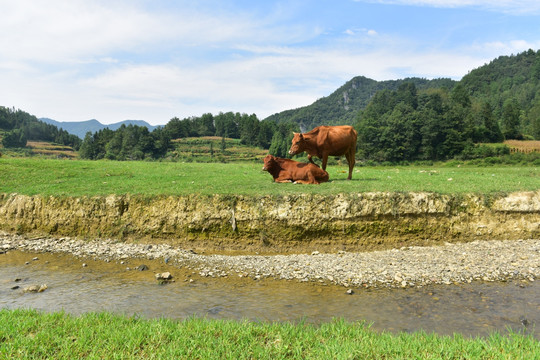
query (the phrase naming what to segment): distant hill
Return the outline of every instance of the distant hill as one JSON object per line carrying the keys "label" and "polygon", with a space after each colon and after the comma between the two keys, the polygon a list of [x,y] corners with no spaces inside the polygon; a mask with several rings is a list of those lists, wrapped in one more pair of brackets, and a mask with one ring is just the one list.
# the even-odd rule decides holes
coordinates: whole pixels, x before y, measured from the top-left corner
{"label": "distant hill", "polygon": [[361,76],[355,77],[328,96],[319,99],[310,105],[274,114],[264,119],[278,123],[285,122],[293,122],[298,124],[303,132],[320,125],[355,125],[355,120],[360,110],[364,109],[377,91],[386,90],[396,91],[402,83],[413,82],[419,91],[430,89],[444,88],[450,90],[458,84],[462,85],[469,95],[475,106],[482,106],[485,102],[490,105],[496,120],[500,125],[504,126],[503,107],[509,103],[521,113],[519,129],[524,135],[540,139],[540,51],[529,50],[515,55],[501,56],[482,66],[472,70],[459,81],[443,78],[431,80],[420,78],[407,78],[399,80],[378,81]]}
{"label": "distant hill", "polygon": [[29,141],[53,142],[57,144],[69,146],[76,150],[78,149],[82,142],[80,138],[73,134],[68,133],[66,130],[59,128],[55,125],[38,120],[35,116],[19,109],[11,108],[0,106],[0,132],[3,146],[9,148],[16,148],[25,147]]}
{"label": "distant hill", "polygon": [[529,50],[518,54],[507,56],[501,56],[482,66],[471,71],[463,77],[460,83],[468,92],[475,101],[489,103],[498,121],[504,126],[504,106],[514,103],[520,113],[520,129],[524,134],[533,136],[540,140],[540,51]]}
{"label": "distant hill", "polygon": [[287,110],[270,116],[264,119],[277,122],[293,122],[298,123],[302,131],[307,131],[319,125],[353,125],[358,112],[366,107],[369,102],[376,92],[383,90],[397,90],[402,83],[413,82],[419,90],[434,88],[445,88],[450,89],[454,87],[457,82],[448,78],[444,78],[431,80],[420,78],[409,78],[397,80],[379,81],[367,78],[363,76],[358,76],[353,78],[328,96],[317,100],[311,105],[291,110]]}
{"label": "distant hill", "polygon": [[121,125],[125,124],[126,126],[130,125],[144,126],[148,128],[150,132],[154,130],[157,126],[153,126],[142,120],[127,120],[111,124],[105,125],[94,119],[86,121],[78,122],[60,122],[52,119],[46,118],[38,119],[46,123],[51,124],[63,129],[69,133],[77,136],[83,140],[87,132],[94,133],[105,128],[108,128],[112,130],[117,130]]}

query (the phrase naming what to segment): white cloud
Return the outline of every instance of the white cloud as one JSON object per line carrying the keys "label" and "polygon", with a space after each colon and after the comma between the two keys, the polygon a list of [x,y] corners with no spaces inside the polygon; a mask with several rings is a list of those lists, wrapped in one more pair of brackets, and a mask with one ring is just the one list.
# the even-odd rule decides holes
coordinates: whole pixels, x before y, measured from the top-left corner
{"label": "white cloud", "polygon": [[378,34],[376,30],[370,29],[361,28],[359,29],[348,29],[344,31],[344,34],[351,36],[358,36],[356,35],[362,36],[367,35],[371,37],[379,35]]}
{"label": "white cloud", "polygon": [[535,49],[540,48],[540,40],[535,42],[531,42],[524,40],[513,40],[508,42],[496,41],[478,45],[473,46],[473,50],[474,49],[481,52],[488,52],[492,54],[514,54],[530,49]]}
{"label": "white cloud", "polygon": [[147,114],[158,109],[167,109],[171,115],[160,122],[165,122],[173,116],[186,117],[206,112],[235,111],[254,113],[263,118],[276,112],[310,104],[318,98],[328,95],[354,76],[362,75],[379,80],[394,79],[410,76],[438,77],[446,76],[458,79],[471,69],[471,64],[478,66],[484,63],[486,59],[476,59],[466,55],[442,53],[426,53],[420,54],[398,50],[380,50],[360,53],[354,51],[315,49],[304,49],[300,51],[291,51],[285,55],[263,55],[247,59],[239,59],[186,69],[171,65],[141,66],[131,66],[115,69],[84,82],[80,86],[102,96],[102,100],[95,105],[103,106],[136,107],[139,114]]}
{"label": "white cloud", "polygon": [[[22,0],[18,1],[0,0],[0,12],[4,15],[0,25],[0,49],[10,51],[0,51],[0,105],[18,107],[38,116],[46,116],[61,121],[73,121],[94,118],[106,123],[129,119],[143,119],[155,124],[164,124],[173,116],[183,117],[196,116],[206,112],[235,111],[254,113],[263,118],[273,113],[310,104],[318,98],[328,95],[354,76],[362,75],[378,80],[396,79],[408,76],[460,78],[473,68],[481,65],[497,56],[540,47],[540,43],[518,40],[503,42],[498,41],[454,47],[447,50],[422,50],[418,39],[392,38],[385,33],[384,28],[371,29],[362,24],[349,24],[331,36],[323,25],[283,21],[292,11],[287,5],[265,14],[220,9],[216,11],[199,8],[189,1],[169,12],[152,6],[154,2],[61,0],[39,1]],[[436,6],[452,6],[487,5],[489,1],[463,1],[395,0],[394,3]]]}
{"label": "white cloud", "polygon": [[530,15],[534,13],[536,14],[540,13],[540,2],[536,0],[456,0],[356,0],[354,1],[365,2],[412,6],[427,6],[445,8],[475,7],[492,11],[502,12],[506,13]]}
{"label": "white cloud", "polygon": [[[317,37],[324,31],[322,27],[291,23],[284,24],[276,19],[275,13],[255,14],[248,11],[236,11],[224,9],[204,9],[188,1],[175,3],[183,5],[172,11],[149,5],[143,6],[144,2],[118,1],[52,0],[45,2],[38,0],[7,1],[0,0],[0,9],[7,21],[0,22],[0,32],[8,35],[0,37],[0,48],[13,48],[18,50],[2,56],[9,56],[19,60],[25,59],[56,62],[62,62],[89,57],[113,58],[109,55],[116,52],[147,53],[154,51],[176,51],[206,47],[229,47],[244,43],[255,44],[294,44]],[[283,9],[277,8],[276,13],[284,15]]]}

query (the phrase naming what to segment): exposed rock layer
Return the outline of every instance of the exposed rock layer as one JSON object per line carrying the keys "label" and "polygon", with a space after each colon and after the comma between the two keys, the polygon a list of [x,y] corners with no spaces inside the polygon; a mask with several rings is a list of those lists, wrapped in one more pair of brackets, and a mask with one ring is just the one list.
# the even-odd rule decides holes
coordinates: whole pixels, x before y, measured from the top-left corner
{"label": "exposed rock layer", "polygon": [[540,237],[540,191],[490,195],[459,194],[449,195],[430,193],[360,193],[329,195],[245,196],[223,195],[205,196],[201,195],[149,197],[126,195],[112,195],[105,197],[52,197],[0,194],[0,229],[10,232],[25,233],[44,233],[56,236],[77,236],[83,238],[113,238],[122,240],[162,242],[216,250],[239,250],[273,252],[324,250],[361,250],[409,245],[425,245],[447,241],[463,241],[489,239],[513,240]]}

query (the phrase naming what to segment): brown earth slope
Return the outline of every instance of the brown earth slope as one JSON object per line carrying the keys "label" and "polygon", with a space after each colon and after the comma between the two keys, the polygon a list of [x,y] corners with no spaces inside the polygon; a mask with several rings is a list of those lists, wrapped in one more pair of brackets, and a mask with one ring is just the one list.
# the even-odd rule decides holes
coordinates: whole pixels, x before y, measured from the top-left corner
{"label": "brown earth slope", "polygon": [[130,242],[164,243],[213,251],[232,251],[273,253],[346,250],[352,251],[475,240],[505,240],[535,238],[540,237],[540,191],[483,196],[477,195],[444,195],[432,193],[358,193],[329,196],[313,195],[265,196],[260,197],[219,195],[210,196],[194,195],[170,197],[111,196],[103,197],[48,197],[11,194],[0,194],[0,229],[11,233],[38,234],[49,234],[53,236],[74,236],[85,239],[109,238]]}

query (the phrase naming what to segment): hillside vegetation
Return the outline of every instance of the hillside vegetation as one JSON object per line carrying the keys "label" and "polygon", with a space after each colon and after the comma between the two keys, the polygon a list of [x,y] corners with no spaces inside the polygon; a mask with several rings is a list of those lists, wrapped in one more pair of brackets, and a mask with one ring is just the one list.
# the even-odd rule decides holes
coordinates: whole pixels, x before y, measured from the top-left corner
{"label": "hillside vegetation", "polygon": [[115,130],[119,128],[123,125],[127,126],[130,125],[134,125],[146,127],[151,131],[157,127],[151,125],[144,121],[140,120],[125,120],[120,122],[109,124],[102,124],[98,121],[94,119],[85,121],[60,122],[49,118],[39,118],[39,120],[65,130],[72,134],[77,136],[82,139],[84,138],[87,132],[94,133],[105,128],[108,128],[112,130]]}
{"label": "hillside vegetation", "polygon": [[81,139],[74,135],[70,134],[66,131],[39,120],[34,116],[27,113],[21,110],[0,106],[0,134],[2,139],[1,144],[7,148],[25,148],[28,140],[52,142],[72,147],[78,149],[81,143]]}
{"label": "hillside vegetation", "polygon": [[324,125],[354,125],[358,112],[366,107],[378,91],[389,90],[394,91],[404,84],[411,83],[415,85],[418,89],[423,90],[438,88],[452,89],[456,82],[450,79],[439,79],[429,80],[421,78],[409,78],[397,80],[382,81],[378,81],[361,76],[352,79],[331,94],[316,101],[311,105],[295,109],[285,111],[269,116],[264,120],[280,123],[292,122],[298,124],[302,131],[306,132],[317,126]]}
{"label": "hillside vegetation", "polygon": [[[501,56],[487,64],[472,71],[459,82],[468,92],[472,99],[479,104],[488,103],[493,110],[494,117],[504,130],[508,139],[519,138],[523,135],[540,140],[540,51],[529,50],[520,54],[509,56]],[[512,118],[513,113],[517,113],[516,117]]]}
{"label": "hillside vegetation", "polygon": [[249,161],[261,161],[264,156],[269,153],[267,150],[257,147],[242,144],[241,140],[237,139],[211,136],[206,137],[190,138],[180,138],[172,141],[174,149],[169,155],[169,159],[177,161],[190,162],[226,162]]}
{"label": "hillside vegetation", "polygon": [[520,54],[500,57],[483,66],[472,70],[459,81],[447,79],[437,79],[431,80],[414,78],[386,81],[377,81],[360,76],[352,79],[328,96],[320,99],[308,106],[286,111],[272,115],[265,119],[277,122],[295,122],[305,131],[320,125],[355,125],[358,112],[366,108],[378,91],[397,91],[403,84],[414,84],[419,94],[432,93],[434,89],[447,94],[458,84],[462,86],[463,91],[470,99],[472,109],[478,111],[487,104],[493,113],[493,118],[508,138],[517,138],[526,137],[540,139],[540,51],[529,50]]}
{"label": "hillside vegetation", "polygon": [[195,155],[198,150],[175,150],[173,139],[212,137],[238,139],[240,145],[259,148],[279,157],[287,157],[293,131],[306,131],[316,126],[346,124],[355,126],[359,132],[358,159],[379,162],[436,161],[450,159],[468,159],[505,155],[510,151],[503,145],[495,151],[481,143],[501,143],[505,140],[529,140],[540,139],[540,51],[530,50],[517,55],[502,56],[468,74],[459,82],[444,78],[431,80],[414,78],[378,82],[361,76],[353,78],[333,93],[308,106],[275,114],[261,121],[254,115],[229,112],[215,115],[208,113],[199,117],[173,118],[165,125],[150,131],[145,127],[124,124],[115,130],[105,129],[86,135],[83,141],[52,125],[43,123],[24,111],[0,107],[0,128],[3,146],[7,148],[24,148],[28,140],[52,142],[80,149],[80,156],[85,159],[136,160],[150,160],[181,158],[206,161],[227,161],[224,153],[215,157],[215,148],[204,150],[211,156]]}

